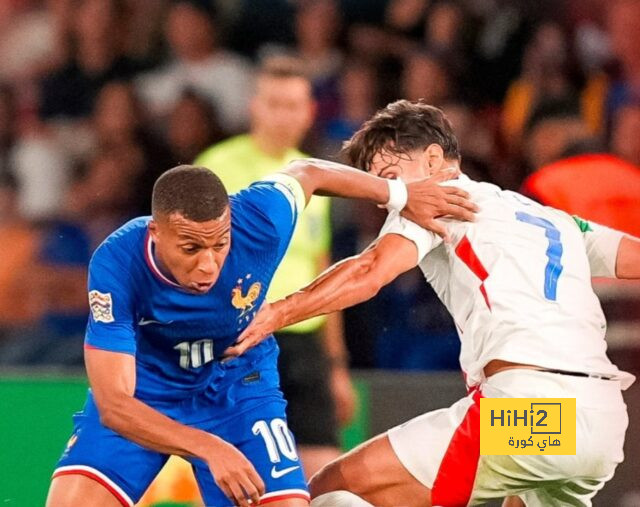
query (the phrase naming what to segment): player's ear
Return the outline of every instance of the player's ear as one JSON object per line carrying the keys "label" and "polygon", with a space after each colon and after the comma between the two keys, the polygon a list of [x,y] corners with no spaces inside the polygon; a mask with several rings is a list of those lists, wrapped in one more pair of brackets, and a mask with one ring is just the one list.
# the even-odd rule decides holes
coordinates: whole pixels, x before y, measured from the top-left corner
{"label": "player's ear", "polygon": [[157,242],[158,236],[158,223],[153,219],[149,222],[148,227],[148,229],[152,239],[155,242],[153,243]]}
{"label": "player's ear", "polygon": [[432,174],[442,169],[442,167],[445,161],[444,156],[444,152],[441,146],[432,142],[426,149],[423,153],[424,161],[429,172]]}

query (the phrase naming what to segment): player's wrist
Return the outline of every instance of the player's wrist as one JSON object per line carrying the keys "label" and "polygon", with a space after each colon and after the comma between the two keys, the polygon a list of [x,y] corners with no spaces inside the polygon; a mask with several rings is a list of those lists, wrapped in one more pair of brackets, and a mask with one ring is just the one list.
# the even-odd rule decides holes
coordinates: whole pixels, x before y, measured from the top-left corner
{"label": "player's wrist", "polygon": [[402,211],[406,205],[408,200],[408,193],[406,184],[402,180],[398,179],[393,180],[391,179],[386,179],[389,193],[389,198],[385,206],[390,211],[394,210],[397,211]]}

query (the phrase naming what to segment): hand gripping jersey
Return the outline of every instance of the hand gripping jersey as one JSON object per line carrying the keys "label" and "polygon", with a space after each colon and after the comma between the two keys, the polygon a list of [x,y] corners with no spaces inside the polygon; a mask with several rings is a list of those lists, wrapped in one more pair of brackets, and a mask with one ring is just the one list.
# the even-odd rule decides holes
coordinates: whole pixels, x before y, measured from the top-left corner
{"label": "hand gripping jersey", "polygon": [[460,362],[469,386],[476,385],[483,380],[483,368],[489,361],[496,359],[556,369],[602,375],[619,379],[624,390],[634,381],[634,376],[619,370],[607,357],[605,340],[606,322],[599,302],[591,286],[591,276],[615,276],[615,256],[622,234],[598,225],[580,222],[563,212],[540,205],[515,192],[505,191],[494,185],[473,181],[463,175],[447,183],[465,189],[480,209],[474,222],[462,222],[445,219],[453,242],[445,244],[440,237],[393,213],[389,215],[379,235],[394,233],[411,239],[418,247],[419,267],[453,317],[461,340]]}
{"label": "hand gripping jersey", "polygon": [[[295,225],[298,209],[304,207],[304,197],[294,185],[273,181],[258,183],[230,197],[231,221],[231,247],[217,282],[209,292],[203,295],[186,292],[160,270],[155,260],[154,245],[148,232],[149,216],[134,219],[110,235],[96,251],[91,261],[89,271],[89,294],[91,313],[86,334],[86,346],[136,355],[136,397],[149,402],[185,399],[221,382],[228,368],[218,362],[223,351],[235,341],[240,333],[250,322],[262,303],[274,272],[285,252]],[[276,348],[275,340],[271,337],[260,346],[233,362],[250,365]]]}

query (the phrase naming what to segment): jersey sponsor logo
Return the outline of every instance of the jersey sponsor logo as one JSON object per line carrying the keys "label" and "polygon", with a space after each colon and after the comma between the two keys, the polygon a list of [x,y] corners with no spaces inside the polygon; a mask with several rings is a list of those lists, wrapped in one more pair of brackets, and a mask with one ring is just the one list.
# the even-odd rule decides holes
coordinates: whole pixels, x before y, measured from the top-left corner
{"label": "jersey sponsor logo", "polygon": [[109,323],[114,322],[112,297],[110,293],[102,293],[96,290],[89,291],[89,303],[93,319],[97,322]]}
{"label": "jersey sponsor logo", "polygon": [[243,282],[251,279],[251,274],[247,274],[244,278],[238,279],[236,287],[233,288],[231,292],[231,303],[234,308],[241,310],[240,318],[244,317],[245,315],[255,307],[255,303],[259,296],[263,285],[259,282],[252,283],[247,290],[246,294],[243,294]]}
{"label": "jersey sponsor logo", "polygon": [[272,478],[277,479],[299,468],[301,467],[299,466],[294,466],[282,469],[283,470],[277,470],[275,466],[276,465],[274,465],[271,470],[271,474]]}

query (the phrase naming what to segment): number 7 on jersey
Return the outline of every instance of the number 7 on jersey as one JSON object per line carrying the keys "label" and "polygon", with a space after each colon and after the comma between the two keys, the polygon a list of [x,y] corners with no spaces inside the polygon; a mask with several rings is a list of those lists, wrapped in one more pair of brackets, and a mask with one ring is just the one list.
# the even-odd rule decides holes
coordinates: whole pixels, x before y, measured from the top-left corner
{"label": "number 7 on jersey", "polygon": [[548,261],[545,269],[544,290],[545,298],[552,301],[556,301],[557,297],[557,289],[558,279],[563,269],[561,262],[561,257],[563,253],[563,249],[560,237],[560,231],[550,221],[543,218],[531,215],[525,212],[518,211],[516,214],[516,220],[523,222],[545,229],[545,235],[549,242],[546,254]]}

